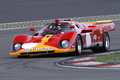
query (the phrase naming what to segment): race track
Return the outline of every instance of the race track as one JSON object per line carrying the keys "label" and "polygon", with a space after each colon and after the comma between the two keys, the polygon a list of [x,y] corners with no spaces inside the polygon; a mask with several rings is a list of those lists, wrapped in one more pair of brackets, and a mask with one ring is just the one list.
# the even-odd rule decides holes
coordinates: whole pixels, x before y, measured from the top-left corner
{"label": "race track", "polygon": [[[29,58],[26,58],[20,59],[16,57],[10,57],[10,49],[12,42],[12,40],[16,34],[32,34],[29,30],[29,28],[25,28],[23,29],[4,30],[0,30],[0,80],[119,80],[120,78],[120,70],[111,70],[103,69],[105,70],[93,69],[75,69],[58,67],[54,64],[55,62],[65,58],[73,57],[74,56],[69,56],[66,54],[57,54],[47,55],[33,56]],[[120,1],[118,0],[73,0],[58,0],[60,1],[54,0],[34,0],[34,3],[33,0],[0,0],[0,11],[1,9],[0,18],[0,23],[7,22],[25,21],[32,20],[46,19],[55,18],[69,17],[86,16],[101,15],[112,14],[116,14],[120,13],[119,6]],[[111,42],[111,46],[110,50],[120,50],[120,21],[115,21],[116,26],[116,30],[112,32],[108,33],[110,34]],[[90,51],[83,51],[82,55],[80,56],[85,56],[87,55],[93,54],[95,54]],[[35,30],[40,29],[38,26]],[[60,4],[62,4],[63,3],[62,7]],[[42,2],[40,5],[40,1]]]}

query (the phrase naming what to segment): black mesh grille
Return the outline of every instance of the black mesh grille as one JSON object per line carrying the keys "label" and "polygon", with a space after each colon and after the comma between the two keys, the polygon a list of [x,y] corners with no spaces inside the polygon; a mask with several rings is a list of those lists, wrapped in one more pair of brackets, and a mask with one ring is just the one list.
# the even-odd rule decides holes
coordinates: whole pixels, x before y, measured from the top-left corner
{"label": "black mesh grille", "polygon": [[26,55],[28,53],[19,53],[22,55]]}
{"label": "black mesh grille", "polygon": [[43,51],[41,52],[28,52],[28,54],[38,54],[43,53],[47,53],[47,51]]}
{"label": "black mesh grille", "polygon": [[[28,52],[28,54],[36,54],[49,53],[54,53],[56,51],[41,51],[39,52]],[[27,52],[23,53],[19,53],[22,55],[27,55]]]}
{"label": "black mesh grille", "polygon": [[48,53],[54,53],[56,51],[48,51]]}

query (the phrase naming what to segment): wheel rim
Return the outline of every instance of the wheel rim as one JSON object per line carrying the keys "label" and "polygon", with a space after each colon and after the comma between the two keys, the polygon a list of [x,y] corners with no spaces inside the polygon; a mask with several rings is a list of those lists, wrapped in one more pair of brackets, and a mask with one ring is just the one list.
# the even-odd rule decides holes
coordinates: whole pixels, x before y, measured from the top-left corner
{"label": "wheel rim", "polygon": [[77,46],[79,54],[81,54],[81,43],[79,39],[78,39],[77,43],[78,45]]}
{"label": "wheel rim", "polygon": [[109,48],[110,44],[109,38],[110,37],[106,36],[106,42],[105,47],[108,48]]}

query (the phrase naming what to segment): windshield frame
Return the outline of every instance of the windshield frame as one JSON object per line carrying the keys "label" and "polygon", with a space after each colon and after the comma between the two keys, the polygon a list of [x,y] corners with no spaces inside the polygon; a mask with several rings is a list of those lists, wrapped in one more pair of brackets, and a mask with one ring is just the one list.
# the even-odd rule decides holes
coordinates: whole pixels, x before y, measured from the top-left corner
{"label": "windshield frame", "polygon": [[[55,23],[49,23],[47,24],[43,27],[41,29],[38,35],[38,36],[41,35],[54,34],[58,34],[65,33],[71,31],[72,31],[74,30],[70,28],[70,25],[72,25],[68,23],[64,23],[62,22],[61,24],[61,22],[57,24]],[[50,28],[51,26],[54,27],[52,26],[60,27],[59,29],[58,27],[58,32],[53,32],[55,33],[51,32]],[[45,33],[45,31],[46,31],[46,32]]]}

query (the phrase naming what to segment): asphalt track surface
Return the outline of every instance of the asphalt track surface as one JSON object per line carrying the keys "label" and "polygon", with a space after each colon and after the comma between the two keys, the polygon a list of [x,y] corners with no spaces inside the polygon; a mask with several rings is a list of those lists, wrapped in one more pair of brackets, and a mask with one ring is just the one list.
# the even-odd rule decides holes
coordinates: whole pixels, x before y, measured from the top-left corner
{"label": "asphalt track surface", "polygon": [[89,16],[106,15],[116,14],[120,14],[120,0],[0,0],[0,23],[15,22],[24,21],[41,20],[48,19],[61,18],[78,17]]}
{"label": "asphalt track surface", "polygon": [[[118,80],[120,79],[119,72],[120,74],[120,70],[101,70],[81,69],[77,69],[65,68],[59,67],[55,65],[55,62],[65,58],[73,57],[74,56],[70,56],[66,53],[62,54],[42,55],[38,56],[33,56],[29,58],[24,58],[20,59],[16,57],[10,57],[9,54],[10,49],[12,40],[14,36],[15,35],[23,33],[27,34],[31,34],[33,33],[29,31],[29,28],[25,28],[21,29],[5,30],[1,30],[0,33],[1,34],[0,37],[0,80],[36,80],[74,80],[72,79],[77,80]],[[117,21],[115,22],[116,26],[116,31],[110,32],[109,35],[110,33],[111,42],[111,46],[110,50],[113,50],[120,49],[120,30],[120,24],[119,26],[120,21]],[[80,56],[86,56],[91,54],[95,54],[90,51],[83,51],[82,55]],[[37,27],[36,30],[40,29],[40,27]]]}
{"label": "asphalt track surface", "polygon": [[[119,80],[120,78],[120,70],[103,70],[80,69],[75,69],[58,67],[54,64],[55,62],[65,58],[74,57],[72,56],[68,56],[65,52],[65,54],[42,55],[38,56],[33,56],[29,58],[18,59],[17,57],[10,57],[9,54],[12,41],[14,35],[21,34],[31,34],[31,33],[28,28],[26,28],[22,29],[6,30],[0,31],[0,80]],[[119,6],[120,0],[58,0],[10,0],[0,0],[0,23],[7,22],[13,22],[24,21],[35,20],[55,18],[73,17],[88,16],[104,15],[109,14],[118,14],[120,13]],[[115,50],[120,49],[120,25],[120,21],[115,21],[116,27],[116,31],[111,32],[109,33],[111,38],[111,46],[110,50]],[[84,51],[81,56],[86,56],[91,54],[95,54],[90,51]],[[38,29],[40,28],[35,28]]]}

